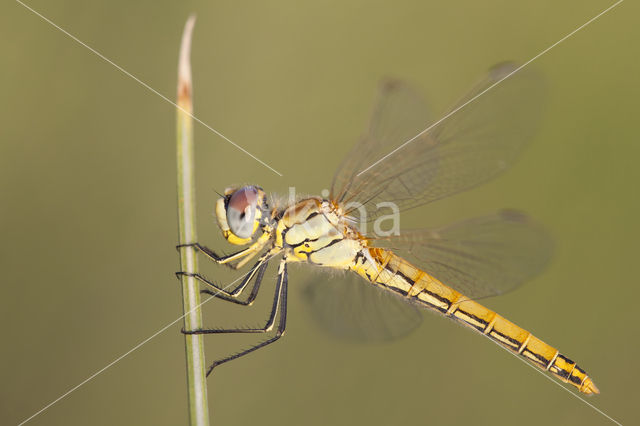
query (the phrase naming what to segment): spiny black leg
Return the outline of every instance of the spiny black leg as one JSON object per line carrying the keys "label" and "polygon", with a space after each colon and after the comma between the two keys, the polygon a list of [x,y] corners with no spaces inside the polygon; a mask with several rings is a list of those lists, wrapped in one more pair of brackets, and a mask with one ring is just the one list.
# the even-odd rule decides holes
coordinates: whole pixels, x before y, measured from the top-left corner
{"label": "spiny black leg", "polygon": [[[208,294],[214,297],[218,297],[226,301],[230,301],[244,306],[250,306],[256,298],[267,267],[269,263],[265,263],[259,266],[259,269],[257,264],[251,272],[251,275],[247,276],[244,281],[249,281],[254,274],[257,268],[257,274],[251,291],[247,299],[242,301],[232,298],[236,296],[231,296],[231,298],[223,296],[221,296],[218,292],[207,289],[201,290],[201,293]],[[246,286],[242,284],[238,287],[241,293],[245,288],[239,288]],[[235,294],[235,290],[233,293]]]}
{"label": "spiny black leg", "polygon": [[175,249],[179,249],[185,247],[192,247],[203,253],[210,259],[219,264],[223,264],[233,269],[235,269],[234,265],[230,263],[227,263],[227,260],[236,256],[248,250],[246,249],[236,252],[228,255],[222,256],[217,255],[213,250],[196,242],[197,243],[190,243],[177,245]]}
{"label": "spiny black leg", "polygon": [[[246,306],[251,304],[255,300],[268,263],[266,253],[256,263],[244,277],[242,281],[237,287],[230,291],[228,291],[198,273],[176,272],[176,276],[179,278],[182,276],[194,277],[199,281],[212,287],[216,290],[203,289],[201,292],[227,301]],[[251,292],[246,301],[238,300],[238,297],[242,294],[249,283],[254,277],[256,278]]]}
{"label": "spiny black leg", "polygon": [[288,277],[286,269],[286,264],[285,262],[282,277],[282,288],[281,299],[282,307],[281,309],[278,327],[274,336],[256,345],[231,356],[214,361],[209,368],[206,374],[207,378],[216,366],[241,357],[268,345],[276,341],[284,335],[286,327],[287,304],[288,282]]}
{"label": "spiny black leg", "polygon": [[260,343],[233,355],[214,361],[209,368],[207,372],[207,377],[216,366],[241,357],[270,344],[276,341],[284,334],[286,326],[287,306],[288,280],[288,276],[286,262],[286,257],[281,264],[281,270],[278,275],[278,280],[271,314],[264,328],[252,329],[222,329],[185,331],[184,334],[207,334],[230,333],[267,333],[273,328],[278,310],[280,311],[280,316],[276,334],[272,337]]}
{"label": "spiny black leg", "polygon": [[235,333],[265,333],[269,332],[273,329],[278,311],[281,303],[284,283],[285,274],[279,273],[278,275],[274,298],[270,315],[264,327],[258,328],[251,328],[209,329],[200,329],[185,331],[182,332],[185,334],[212,334]]}

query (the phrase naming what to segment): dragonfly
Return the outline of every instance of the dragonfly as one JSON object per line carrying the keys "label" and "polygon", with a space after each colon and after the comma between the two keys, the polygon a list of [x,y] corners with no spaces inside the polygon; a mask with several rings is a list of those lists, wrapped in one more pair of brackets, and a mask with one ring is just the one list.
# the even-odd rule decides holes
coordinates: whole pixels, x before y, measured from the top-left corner
{"label": "dragonfly", "polygon": [[385,217],[390,202],[400,213],[473,188],[497,176],[511,165],[535,132],[543,112],[544,81],[535,70],[509,62],[496,65],[438,121],[430,121],[430,111],[416,90],[402,81],[389,79],[382,83],[368,128],[343,161],[334,176],[329,195],[282,202],[270,198],[260,186],[252,185],[228,188],[216,203],[216,217],[223,236],[230,244],[245,246],[243,250],[224,256],[197,242],[181,244],[178,249],[191,247],[216,263],[236,269],[244,267],[253,259],[258,259],[235,288],[227,289],[198,273],[178,272],[177,276],[192,276],[204,284],[202,292],[239,305],[249,306],[256,298],[270,260],[279,259],[272,309],[264,327],[252,328],[183,330],[184,334],[271,333],[269,338],[240,352],[214,361],[207,370],[207,377],[217,366],[253,352],[278,340],[285,332],[287,315],[288,265],[296,263],[310,264],[321,269],[341,270],[360,278],[362,285],[374,286],[414,306],[434,311],[474,330],[585,394],[598,394],[599,390],[584,370],[557,349],[478,302],[481,298],[504,294],[541,272],[550,257],[550,239],[541,227],[522,212],[502,211],[441,227],[368,234],[362,231],[363,226]]}

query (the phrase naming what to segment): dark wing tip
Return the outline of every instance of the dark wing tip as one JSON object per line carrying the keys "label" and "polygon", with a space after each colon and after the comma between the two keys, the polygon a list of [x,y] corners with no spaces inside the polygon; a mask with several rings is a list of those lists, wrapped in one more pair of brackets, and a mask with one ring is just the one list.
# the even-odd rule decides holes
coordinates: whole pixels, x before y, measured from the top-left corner
{"label": "dark wing tip", "polygon": [[504,61],[496,64],[492,66],[489,70],[489,75],[492,80],[500,80],[504,78],[517,70],[519,65],[513,61]]}
{"label": "dark wing tip", "polygon": [[498,212],[500,219],[512,224],[521,225],[530,230],[536,234],[538,243],[539,243],[542,251],[546,252],[544,264],[549,262],[555,250],[556,242],[552,235],[546,227],[536,221],[527,214],[521,211],[513,209],[503,209]]}
{"label": "dark wing tip", "polygon": [[508,209],[503,209],[498,212],[499,217],[509,222],[524,223],[534,223],[530,216],[523,212],[515,209],[510,209],[506,208]]}
{"label": "dark wing tip", "polygon": [[400,79],[393,77],[387,76],[382,78],[379,84],[380,92],[385,93],[395,90],[404,85],[404,82]]}

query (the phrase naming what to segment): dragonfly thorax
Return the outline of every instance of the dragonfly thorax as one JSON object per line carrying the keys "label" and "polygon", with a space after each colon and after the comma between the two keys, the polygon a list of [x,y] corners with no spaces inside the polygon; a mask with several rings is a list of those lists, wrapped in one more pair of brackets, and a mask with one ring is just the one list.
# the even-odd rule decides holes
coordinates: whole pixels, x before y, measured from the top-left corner
{"label": "dragonfly thorax", "polygon": [[338,208],[328,201],[317,197],[312,197],[298,202],[285,210],[277,224],[275,245],[285,250],[292,261],[306,262],[321,266],[327,266],[342,269],[346,269],[351,266],[356,255],[366,244],[365,240],[356,237],[357,234],[346,221]]}

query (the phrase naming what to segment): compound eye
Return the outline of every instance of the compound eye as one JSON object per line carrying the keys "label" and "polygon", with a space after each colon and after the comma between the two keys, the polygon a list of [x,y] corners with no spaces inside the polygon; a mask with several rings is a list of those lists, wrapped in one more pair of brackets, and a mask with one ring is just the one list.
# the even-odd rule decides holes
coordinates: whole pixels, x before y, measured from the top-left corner
{"label": "compound eye", "polygon": [[251,186],[247,186],[239,189],[232,194],[227,205],[226,213],[228,225],[233,233],[240,238],[249,238],[253,233],[258,197],[258,192],[256,188]]}

